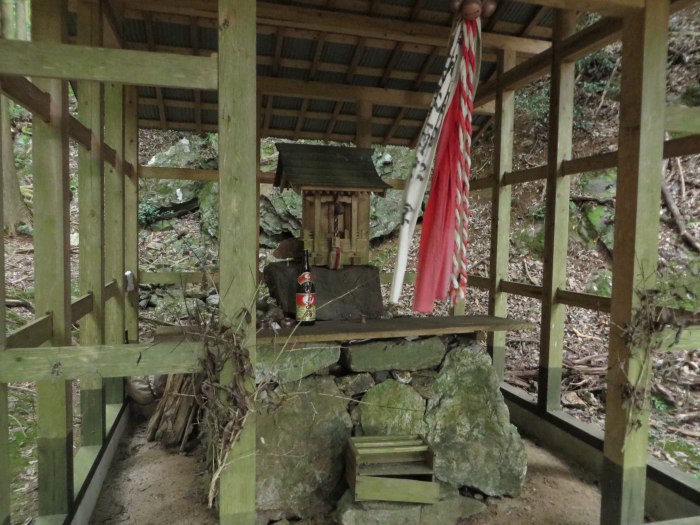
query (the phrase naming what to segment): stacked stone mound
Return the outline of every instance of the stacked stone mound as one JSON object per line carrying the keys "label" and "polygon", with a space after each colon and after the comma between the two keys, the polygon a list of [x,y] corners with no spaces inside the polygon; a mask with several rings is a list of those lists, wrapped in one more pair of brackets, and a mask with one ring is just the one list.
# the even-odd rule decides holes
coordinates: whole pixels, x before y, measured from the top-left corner
{"label": "stacked stone mound", "polygon": [[[460,495],[458,489],[466,487],[489,496],[518,495],[525,476],[526,460],[524,448],[516,429],[509,422],[508,412],[488,355],[480,343],[432,338],[415,340],[393,339],[351,345],[325,344],[259,346],[256,376],[260,392],[257,402],[258,445],[257,474],[259,524],[288,519],[303,519],[307,523],[330,523],[329,515],[341,525],[453,523],[482,509],[483,503]],[[354,503],[344,480],[344,453],[349,435],[402,435],[421,434],[435,451],[435,475],[442,484],[440,501],[433,506],[379,502]]]}

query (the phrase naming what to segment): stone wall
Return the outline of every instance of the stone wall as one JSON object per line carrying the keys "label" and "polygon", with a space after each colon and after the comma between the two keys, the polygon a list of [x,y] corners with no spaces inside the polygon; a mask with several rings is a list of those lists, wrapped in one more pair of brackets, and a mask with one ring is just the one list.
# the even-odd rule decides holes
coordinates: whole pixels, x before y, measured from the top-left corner
{"label": "stone wall", "polygon": [[[526,455],[517,431],[511,424],[490,359],[482,344],[434,337],[414,340],[397,339],[368,342],[343,346],[339,344],[272,345],[259,347],[256,380],[260,386],[257,407],[258,442],[257,481],[259,524],[300,518],[312,523],[329,523],[332,519],[344,525],[376,523],[410,525],[451,523],[484,507],[479,501],[461,496],[458,489],[489,496],[518,496],[525,475]],[[382,503],[354,503],[344,480],[344,453],[349,435],[394,435],[420,434],[434,449],[436,478],[443,483],[440,502],[432,506]]]}

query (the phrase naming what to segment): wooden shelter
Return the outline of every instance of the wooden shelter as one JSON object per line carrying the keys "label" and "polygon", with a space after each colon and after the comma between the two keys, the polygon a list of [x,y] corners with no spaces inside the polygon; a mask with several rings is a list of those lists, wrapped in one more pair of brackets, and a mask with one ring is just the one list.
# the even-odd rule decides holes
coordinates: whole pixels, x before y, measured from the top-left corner
{"label": "wooden shelter", "polygon": [[[7,382],[37,381],[39,523],[86,523],[126,420],[121,376],[198,371],[201,343],[138,344],[138,291],[126,291],[123,274],[131,270],[139,284],[202,279],[199,275],[150,274],[138,270],[138,178],[216,180],[220,196],[220,289],[237,291],[221,295],[221,318],[230,324],[254,294],[257,259],[256,184],[271,181],[257,170],[258,139],[263,136],[350,141],[363,148],[376,144],[415,144],[443,65],[452,17],[448,0],[264,0],[33,0],[31,42],[0,40],[0,87],[3,94],[33,112],[34,215],[36,319],[18,331],[0,336],[0,525],[10,524]],[[650,350],[625,337],[643,291],[651,286],[656,271],[662,159],[700,153],[700,135],[664,141],[667,37],[669,13],[691,6],[692,0],[503,0],[484,25],[482,77],[476,100],[475,135],[493,125],[496,145],[494,171],[472,182],[471,190],[492,192],[492,246],[488,276],[470,278],[470,285],[489,290],[489,316],[506,316],[508,296],[536,298],[543,306],[538,399],[503,384],[513,420],[522,430],[588,468],[601,479],[603,524],[641,523],[645,511],[659,520],[700,516],[698,481],[647,458]],[[617,205],[612,299],[568,291],[565,283],[570,179],[587,171],[618,167]],[[585,308],[611,313],[606,427],[604,436],[563,413],[560,402],[565,308]],[[583,158],[573,158],[571,145],[576,60],[621,39],[623,48],[619,150]],[[508,280],[511,186],[531,180],[546,180],[545,274],[542,287]],[[138,162],[138,128],[219,132],[219,171],[141,167]],[[514,96],[517,90],[546,75],[551,75],[548,163],[531,169],[513,171]],[[221,477],[220,523],[255,523],[255,417],[252,413]],[[80,296],[71,297],[69,230],[68,139],[80,144]],[[81,379],[81,448],[73,455],[71,381]],[[677,337],[657,338],[659,348],[698,348],[697,318]],[[503,332],[491,332],[487,340],[497,372],[503,373],[505,340]],[[575,9],[601,13],[601,19],[577,32]],[[77,117],[68,112],[68,82],[74,82],[80,105]],[[80,345],[72,345],[71,324],[80,321]],[[251,329],[245,343],[254,362],[256,338]]]}
{"label": "wooden shelter", "polygon": [[[290,187],[302,195],[302,238],[305,250],[309,250],[310,264],[327,266],[368,264],[369,260],[370,193],[383,195],[390,186],[380,178],[373,164],[372,149],[280,143],[277,147],[279,154],[278,166],[274,186],[283,188]],[[329,257],[335,257],[335,248],[339,249],[337,263],[329,262]]]}

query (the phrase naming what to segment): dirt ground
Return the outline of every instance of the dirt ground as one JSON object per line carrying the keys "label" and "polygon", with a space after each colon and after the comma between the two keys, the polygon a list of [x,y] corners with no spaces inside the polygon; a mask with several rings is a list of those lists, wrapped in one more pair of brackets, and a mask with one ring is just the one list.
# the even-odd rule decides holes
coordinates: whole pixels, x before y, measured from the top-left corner
{"label": "dirt ground", "polygon": [[[206,508],[206,489],[202,466],[195,457],[169,453],[156,444],[147,442],[145,435],[145,424],[132,425],[121,444],[90,523],[95,525],[130,524],[206,525],[218,523],[214,512]],[[531,524],[586,525],[599,523],[600,492],[596,486],[586,480],[584,475],[527,439],[525,443],[528,457],[528,471],[524,488],[520,498],[487,498],[487,509],[480,514],[460,521],[458,525],[526,525]],[[334,522],[328,517],[329,525]]]}

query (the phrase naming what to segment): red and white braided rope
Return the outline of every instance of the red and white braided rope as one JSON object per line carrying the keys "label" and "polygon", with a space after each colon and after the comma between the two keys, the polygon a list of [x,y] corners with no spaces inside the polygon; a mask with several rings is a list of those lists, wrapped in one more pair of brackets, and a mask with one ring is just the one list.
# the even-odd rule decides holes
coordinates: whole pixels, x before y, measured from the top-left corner
{"label": "red and white braided rope", "polygon": [[476,55],[478,32],[477,22],[473,21],[465,21],[460,29],[461,33],[461,60],[459,64],[459,82],[455,95],[460,97],[459,142],[460,154],[457,158],[456,171],[458,175],[455,212],[455,239],[450,290],[449,294],[453,302],[466,297],[467,277],[467,270],[468,224],[469,212],[468,200],[469,196],[469,181],[471,174],[471,146],[473,106],[477,79],[477,64]]}

